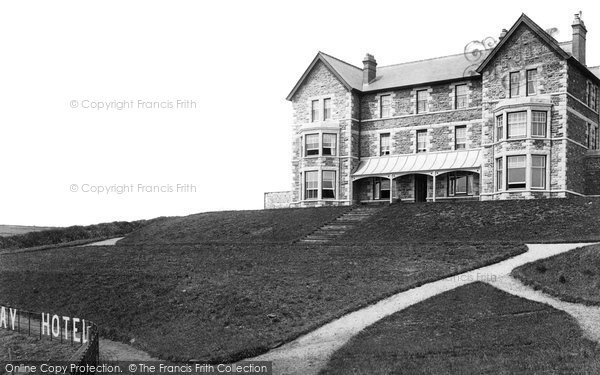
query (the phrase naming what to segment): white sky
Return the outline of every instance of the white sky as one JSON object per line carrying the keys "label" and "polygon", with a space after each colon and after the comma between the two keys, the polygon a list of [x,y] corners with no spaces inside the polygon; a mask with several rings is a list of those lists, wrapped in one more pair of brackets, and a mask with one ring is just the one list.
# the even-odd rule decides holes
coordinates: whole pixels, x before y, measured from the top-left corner
{"label": "white sky", "polygon": [[[561,41],[570,39],[573,14],[581,9],[588,31],[588,65],[600,65],[600,5],[595,1],[507,1],[499,2],[417,1],[209,1],[20,1],[0,1],[0,224],[47,225],[71,225],[188,214],[212,210],[262,208],[264,192],[291,189],[291,104],[284,99],[319,49],[360,67],[365,52],[374,54],[380,66],[462,52],[467,42],[498,36],[502,28],[509,28],[524,11],[544,29],[558,27]],[[196,101],[197,109],[137,109],[138,100],[175,102],[179,99]],[[196,185],[196,193],[138,193],[138,184],[164,186],[182,184]],[[134,101],[134,109],[98,110],[81,108],[83,101]],[[120,194],[80,192],[86,186],[127,185],[134,184],[133,192]],[[69,191],[74,183],[80,191]],[[79,108],[70,108],[74,99]]]}

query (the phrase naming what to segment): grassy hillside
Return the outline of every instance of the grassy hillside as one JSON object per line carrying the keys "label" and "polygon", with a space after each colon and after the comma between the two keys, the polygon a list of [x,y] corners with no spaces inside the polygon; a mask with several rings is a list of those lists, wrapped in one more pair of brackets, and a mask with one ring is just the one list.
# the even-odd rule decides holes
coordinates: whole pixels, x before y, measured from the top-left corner
{"label": "grassy hillside", "polygon": [[11,225],[0,225],[0,237],[3,237],[16,235],[23,234],[31,232],[55,229],[57,228],[52,227],[43,227],[33,226]]}
{"label": "grassy hillside", "polygon": [[203,213],[182,217],[168,218],[164,220],[150,225],[135,232],[120,241],[120,245],[154,244],[240,243],[279,243],[292,241],[303,237],[328,222],[348,211],[350,207],[329,207],[321,208],[237,211],[228,211]]}
{"label": "grassy hillside", "polygon": [[[16,249],[36,247],[68,243],[75,241],[93,239],[102,239],[123,236],[146,225],[148,222],[144,220],[130,222],[120,222],[104,223],[86,226],[74,226],[62,228],[56,228],[5,237],[0,237],[0,250]],[[163,219],[154,219],[149,222],[159,222]]]}
{"label": "grassy hillside", "polygon": [[134,345],[162,359],[227,361],[248,357],[296,337],[346,313],[399,291],[500,260],[524,251],[524,246],[495,244],[453,245],[442,244],[379,246],[306,246],[283,244],[213,245],[192,246],[178,245],[119,246],[66,248],[43,252],[0,255],[0,298],[3,303],[35,311],[50,311],[62,315],[84,317],[99,324],[102,336],[127,341],[135,339]]}
{"label": "grassy hillside", "polygon": [[[51,341],[46,338],[40,339],[39,336],[29,336],[1,328],[0,331],[0,361],[11,361],[27,360],[32,361],[36,360],[55,361],[66,361],[72,357],[78,348],[78,346],[73,346],[69,343],[61,343],[59,339]],[[5,374],[4,370],[4,366],[0,373]]]}
{"label": "grassy hillside", "polygon": [[365,329],[333,355],[328,365],[320,374],[563,374],[595,374],[600,372],[600,348],[596,343],[586,339],[575,320],[566,313],[552,308],[547,305],[516,297],[482,283],[476,282],[439,295],[390,316]]}
{"label": "grassy hillside", "polygon": [[399,204],[391,205],[379,214],[362,223],[359,228],[344,236],[342,240],[347,243],[358,243],[373,242],[388,243],[411,242],[470,241],[507,241],[523,243],[532,242],[591,241],[600,240],[600,198],[574,198],[567,199],[525,200],[445,203]]}
{"label": "grassy hillside", "polygon": [[600,305],[600,245],[591,245],[549,258],[526,264],[514,270],[512,274],[523,282],[566,301],[596,305]]}

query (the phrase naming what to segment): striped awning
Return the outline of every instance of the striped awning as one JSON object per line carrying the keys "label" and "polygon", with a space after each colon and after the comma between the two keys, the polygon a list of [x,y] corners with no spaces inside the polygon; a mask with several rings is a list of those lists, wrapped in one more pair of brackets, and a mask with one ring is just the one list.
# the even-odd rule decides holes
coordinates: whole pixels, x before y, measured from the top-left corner
{"label": "striped awning", "polygon": [[445,172],[456,170],[473,170],[478,169],[481,165],[482,149],[469,149],[467,150],[462,150],[442,152],[424,153],[420,153],[404,155],[386,156],[371,158],[362,160],[358,168],[352,175],[354,179],[366,176],[399,175],[413,173],[422,173]]}

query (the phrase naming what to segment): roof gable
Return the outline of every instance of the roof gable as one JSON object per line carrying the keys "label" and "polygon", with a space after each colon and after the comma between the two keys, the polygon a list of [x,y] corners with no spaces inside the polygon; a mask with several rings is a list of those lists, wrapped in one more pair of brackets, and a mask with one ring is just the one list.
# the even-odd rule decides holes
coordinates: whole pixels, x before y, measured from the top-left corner
{"label": "roof gable", "polygon": [[362,84],[363,70],[359,68],[319,51],[314,59],[286,98],[287,100],[291,100],[315,66],[320,62],[349,90],[358,90],[362,89]]}
{"label": "roof gable", "polygon": [[477,73],[481,73],[485,68],[494,58],[521,25],[525,25],[546,44],[563,59],[567,59],[572,56],[564,50],[556,40],[540,27],[525,14],[523,13],[507,33],[488,55],[485,60],[481,63],[477,69]]}

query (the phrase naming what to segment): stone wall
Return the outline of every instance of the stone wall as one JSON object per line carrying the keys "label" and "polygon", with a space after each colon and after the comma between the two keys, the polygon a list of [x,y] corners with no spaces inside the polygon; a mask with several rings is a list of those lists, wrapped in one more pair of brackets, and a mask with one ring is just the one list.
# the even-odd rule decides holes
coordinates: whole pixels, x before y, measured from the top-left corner
{"label": "stone wall", "polygon": [[264,209],[270,209],[289,208],[293,200],[293,191],[281,191],[279,192],[268,192],[264,193]]}
{"label": "stone wall", "polygon": [[[567,63],[526,25],[520,25],[511,37],[497,53],[482,74],[482,108],[483,106],[481,140],[485,147],[481,183],[482,199],[495,199],[526,198],[549,195],[549,193],[511,191],[507,192],[496,192],[495,179],[495,158],[518,153],[528,154],[542,152],[548,154],[547,165],[550,170],[550,181],[546,183],[548,189],[566,189],[566,168],[565,164],[566,148],[563,141],[553,141],[547,138],[561,138],[566,134],[567,118],[567,97],[565,93],[567,89]],[[507,106],[519,101],[522,97],[523,106],[531,108],[536,102],[552,104],[550,115],[550,133],[544,140],[524,139],[497,142],[494,137],[496,109]],[[537,69],[536,94],[525,98],[526,88],[526,71],[530,69]],[[520,98],[510,98],[509,89],[510,72],[520,72]]]}

